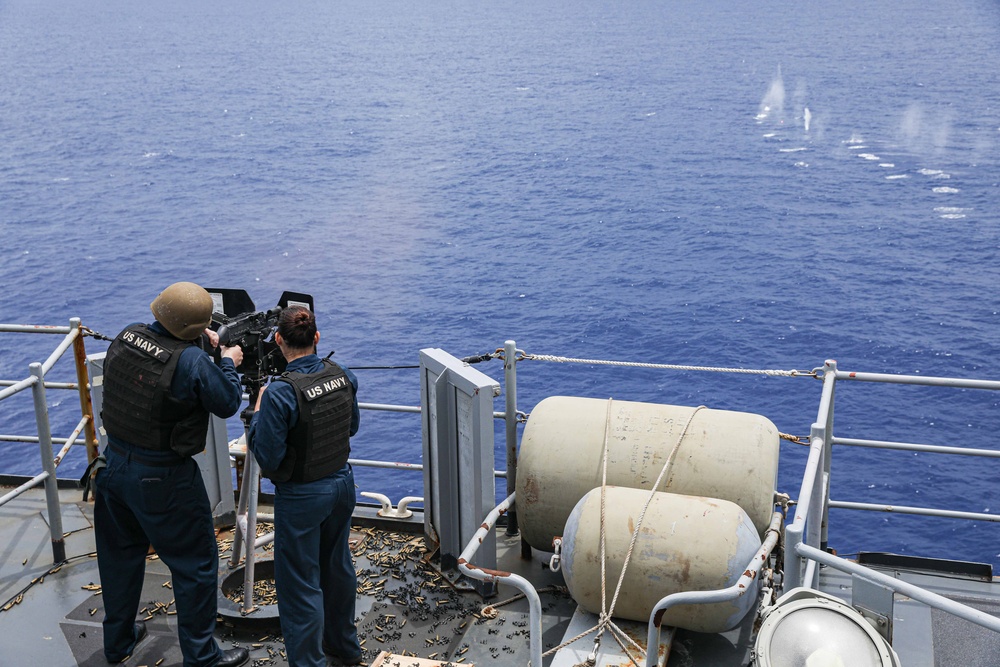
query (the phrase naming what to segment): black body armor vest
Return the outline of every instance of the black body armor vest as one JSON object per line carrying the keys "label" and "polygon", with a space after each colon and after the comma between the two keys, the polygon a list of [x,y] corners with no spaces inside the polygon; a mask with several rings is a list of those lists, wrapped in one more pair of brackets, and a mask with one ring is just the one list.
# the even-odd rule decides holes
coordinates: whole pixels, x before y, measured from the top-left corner
{"label": "black body armor vest", "polygon": [[147,325],[139,324],[125,329],[110,345],[104,362],[104,397],[101,415],[104,427],[109,435],[141,448],[162,451],[172,451],[181,456],[191,456],[204,450],[209,420],[209,412],[198,403],[183,403],[174,398],[171,391],[171,384],[180,354],[194,343],[155,333]]}
{"label": "black body armor vest", "polygon": [[350,450],[349,442],[354,400],[354,388],[344,371],[337,364],[324,359],[324,369],[315,373],[284,372],[278,379],[293,386],[297,395],[299,416],[298,423],[288,431],[287,453],[276,471],[264,471],[265,476],[275,482],[310,482],[329,475],[341,469],[348,461]]}

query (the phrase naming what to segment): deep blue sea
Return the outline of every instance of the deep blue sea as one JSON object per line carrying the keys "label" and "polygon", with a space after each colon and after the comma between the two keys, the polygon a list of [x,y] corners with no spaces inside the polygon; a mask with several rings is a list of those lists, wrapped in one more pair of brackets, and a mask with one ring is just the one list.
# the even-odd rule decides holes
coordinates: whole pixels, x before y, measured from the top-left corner
{"label": "deep blue sea", "polygon": [[[677,364],[809,370],[834,357],[844,369],[999,379],[1000,333],[1000,5],[994,0],[792,2],[719,0],[478,2],[378,0],[99,2],[0,0],[0,323],[65,324],[71,316],[105,335],[149,317],[148,304],[165,285],[180,280],[248,290],[259,308],[272,307],[284,289],[314,294],[324,346],[349,366],[415,364],[421,347],[440,347],[460,357],[492,351],[510,337],[528,353]],[[784,432],[805,436],[816,416],[820,386],[815,380],[580,366],[528,361],[520,364],[519,403],[525,411],[550,393],[661,402],[760,412]],[[984,392],[850,385],[839,388],[835,431],[842,436],[1000,449],[1000,396]],[[1000,462],[840,448],[834,453],[832,485],[835,498],[1000,513]],[[1000,525],[833,511],[830,544],[845,554],[864,548],[1000,563]],[[354,456],[420,461],[418,418],[365,412]],[[414,370],[359,370],[362,401],[418,405],[419,388]],[[56,345],[54,336],[1,335],[0,379],[20,379]],[[358,470],[359,489],[399,497],[419,491],[420,475]],[[0,404],[0,432],[34,433],[29,394]],[[796,497],[806,448],[784,443],[779,489]],[[40,469],[34,445],[2,443],[5,471],[33,475]],[[74,394],[49,391],[55,435],[65,437],[73,427]],[[79,450],[59,473],[72,478],[83,466]],[[72,365],[63,361],[52,379],[69,379]],[[88,351],[102,351],[107,344],[87,338]],[[499,361],[481,369],[500,378]]]}

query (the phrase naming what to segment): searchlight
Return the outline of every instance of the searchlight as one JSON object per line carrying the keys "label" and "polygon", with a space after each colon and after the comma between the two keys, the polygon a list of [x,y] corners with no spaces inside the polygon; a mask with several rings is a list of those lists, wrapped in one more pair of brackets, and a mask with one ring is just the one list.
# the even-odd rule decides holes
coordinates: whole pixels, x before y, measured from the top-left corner
{"label": "searchlight", "polygon": [[766,612],[754,646],[754,666],[759,667],[901,667],[898,657],[886,640],[852,607],[836,597],[816,590],[798,588],[789,592]]}

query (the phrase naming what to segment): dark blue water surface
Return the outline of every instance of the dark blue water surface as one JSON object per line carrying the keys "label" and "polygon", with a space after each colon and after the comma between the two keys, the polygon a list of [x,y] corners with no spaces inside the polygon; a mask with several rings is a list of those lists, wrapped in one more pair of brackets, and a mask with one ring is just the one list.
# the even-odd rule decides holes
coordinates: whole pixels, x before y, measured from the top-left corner
{"label": "dark blue water surface", "polygon": [[[793,2],[684,1],[483,3],[334,0],[175,2],[0,0],[0,323],[64,324],[73,316],[106,335],[148,315],[148,304],[165,285],[178,280],[247,290],[264,309],[286,288],[314,294],[326,351],[352,366],[416,363],[419,347],[441,347],[459,356],[492,351],[510,337],[529,353],[679,364],[809,370],[834,357],[844,369],[997,379],[1000,267],[1000,7],[993,0]],[[521,408],[556,393],[760,411],[786,433],[805,435],[816,415],[820,386],[816,380],[526,363],[519,365]],[[837,435],[998,449],[999,397],[986,392],[848,385],[838,390]],[[956,457],[837,449],[832,482],[834,498],[1000,513],[1000,465]],[[842,552],[871,549],[1000,563],[1000,526],[834,510],[830,542]],[[368,412],[353,449],[358,457],[419,461],[419,419]],[[6,333],[0,340],[0,378],[21,378],[51,351],[55,338]],[[363,401],[419,404],[416,371],[359,371]],[[418,491],[420,475],[359,470],[359,488],[398,497]],[[0,404],[2,433],[33,433],[30,395]],[[806,450],[784,443],[779,489],[796,497]],[[4,443],[5,470],[33,475],[39,468],[35,446]],[[74,395],[49,393],[57,437],[73,429]],[[79,452],[59,472],[70,478],[83,467]],[[499,362],[483,370],[499,378]]]}

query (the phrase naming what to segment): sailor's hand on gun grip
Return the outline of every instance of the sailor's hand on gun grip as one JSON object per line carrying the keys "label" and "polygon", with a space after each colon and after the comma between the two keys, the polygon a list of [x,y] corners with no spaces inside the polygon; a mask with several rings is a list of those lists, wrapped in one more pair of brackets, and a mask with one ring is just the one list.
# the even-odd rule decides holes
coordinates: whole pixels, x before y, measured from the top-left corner
{"label": "sailor's hand on gun grip", "polygon": [[241,347],[237,346],[230,347],[226,346],[222,346],[221,350],[222,357],[227,357],[231,359],[236,367],[239,367],[243,359],[243,352]]}
{"label": "sailor's hand on gun grip", "polygon": [[204,331],[204,333],[207,337],[210,344],[212,348],[217,348],[219,344],[219,338],[218,333],[210,329],[206,328]]}

